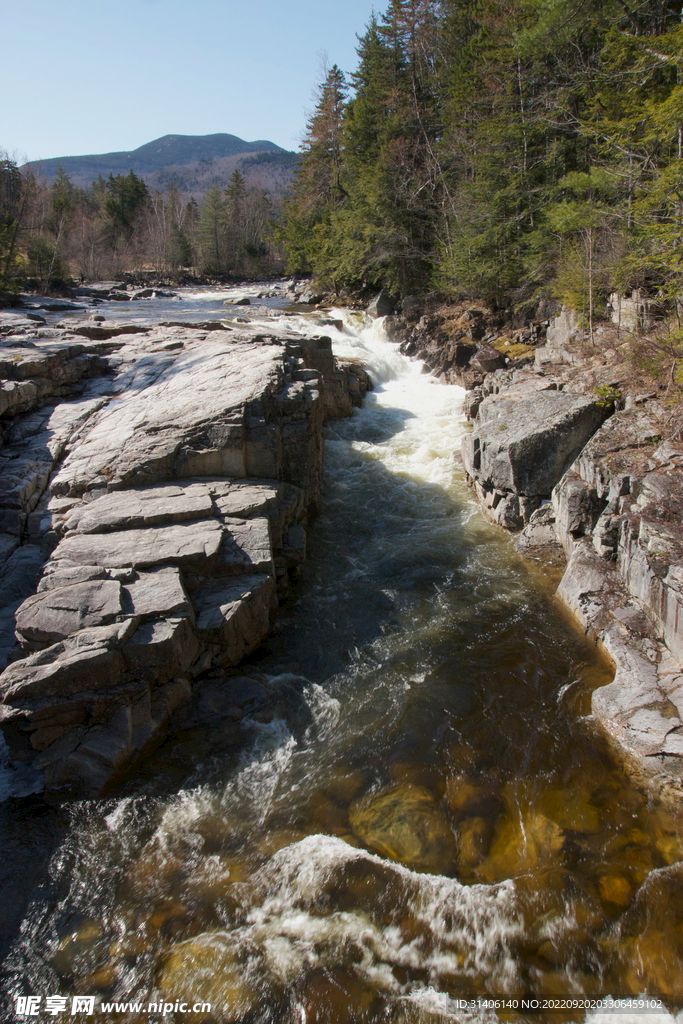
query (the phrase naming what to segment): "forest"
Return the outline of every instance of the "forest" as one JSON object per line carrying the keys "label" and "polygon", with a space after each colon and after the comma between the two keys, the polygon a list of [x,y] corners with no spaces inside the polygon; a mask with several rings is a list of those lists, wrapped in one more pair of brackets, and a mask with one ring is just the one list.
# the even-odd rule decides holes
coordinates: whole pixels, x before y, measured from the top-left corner
{"label": "forest", "polygon": [[288,199],[280,232],[291,271],[309,271],[331,288],[385,287],[397,297],[437,288],[453,299],[474,300],[532,315],[561,301],[590,319],[601,314],[610,291],[628,294],[637,289],[677,315],[682,284],[683,200],[683,28],[680,9],[660,0],[392,0],[385,14],[372,19],[358,42],[358,68],[348,77],[335,65],[324,75],[302,148],[302,160]]}
{"label": "forest", "polygon": [[437,290],[453,300],[477,301],[532,317],[563,302],[591,321],[600,315],[610,292],[638,293],[678,318],[683,271],[683,28],[680,11],[663,0],[391,0],[385,13],[372,19],[358,39],[356,70],[347,75],[335,65],[324,72],[301,148],[300,161],[284,203],[248,185],[237,168],[225,190],[213,185],[198,204],[171,184],[165,191],[151,190],[132,173],[96,180],[88,190],[75,188],[62,171],[49,186],[24,173],[8,158],[0,164],[0,287],[55,288],[71,276],[110,277],[139,267],[180,280],[183,274],[266,276],[287,271],[311,274],[329,291],[386,289],[397,297]]}
{"label": "forest", "polygon": [[236,167],[225,190],[214,184],[205,191],[200,202],[182,194],[172,182],[165,191],[150,188],[133,172],[97,178],[89,189],[76,188],[62,168],[50,184],[31,172],[22,171],[13,160],[0,159],[0,290],[34,289],[44,293],[68,288],[74,279],[99,280],[144,272],[178,282],[193,276],[213,279],[233,277],[271,276],[283,270],[280,250],[272,238],[272,226],[280,202],[261,188],[251,186]]}

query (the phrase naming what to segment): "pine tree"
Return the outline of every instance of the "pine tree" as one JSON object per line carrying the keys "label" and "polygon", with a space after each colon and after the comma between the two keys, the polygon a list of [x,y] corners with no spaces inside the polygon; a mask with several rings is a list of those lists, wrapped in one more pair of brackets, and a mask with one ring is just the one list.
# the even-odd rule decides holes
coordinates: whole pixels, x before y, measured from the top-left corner
{"label": "pine tree", "polygon": [[22,178],[16,163],[6,158],[0,160],[0,289],[8,289],[16,287],[16,274],[20,265],[18,246],[19,233],[25,213],[28,194],[27,184]]}
{"label": "pine tree", "polygon": [[200,218],[198,228],[198,234],[202,265],[202,271],[212,275],[225,273],[226,267],[226,241],[227,219],[225,199],[218,187],[214,185],[205,194],[200,207]]}
{"label": "pine tree", "polygon": [[347,88],[344,73],[335,64],[326,74],[318,90],[318,99],[314,112],[308,121],[306,135],[301,147],[301,161],[297,169],[289,197],[284,206],[285,222],[279,236],[284,243],[290,270],[299,271],[311,270],[319,276],[335,279],[336,271],[330,223],[333,212],[349,198],[343,180],[344,157],[343,118]]}

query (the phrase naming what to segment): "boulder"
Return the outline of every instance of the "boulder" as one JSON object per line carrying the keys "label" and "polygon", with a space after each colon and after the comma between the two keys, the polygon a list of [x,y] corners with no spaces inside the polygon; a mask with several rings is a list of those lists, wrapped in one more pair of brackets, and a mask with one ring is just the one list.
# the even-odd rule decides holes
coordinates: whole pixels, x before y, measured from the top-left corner
{"label": "boulder", "polygon": [[488,345],[479,345],[470,360],[470,365],[475,369],[485,373],[493,372],[497,370],[505,367],[505,359],[502,354],[492,347]]}
{"label": "boulder", "polygon": [[367,307],[366,311],[372,318],[378,318],[390,315],[395,311],[395,301],[386,290],[382,289],[378,295],[372,301]]}
{"label": "boulder", "polygon": [[549,391],[511,397],[494,394],[480,404],[475,431],[463,437],[462,452],[465,469],[472,478],[480,481],[488,491],[495,488],[521,495],[549,498],[553,489],[589,439],[606,417],[607,411],[599,405],[596,398],[556,391]]}

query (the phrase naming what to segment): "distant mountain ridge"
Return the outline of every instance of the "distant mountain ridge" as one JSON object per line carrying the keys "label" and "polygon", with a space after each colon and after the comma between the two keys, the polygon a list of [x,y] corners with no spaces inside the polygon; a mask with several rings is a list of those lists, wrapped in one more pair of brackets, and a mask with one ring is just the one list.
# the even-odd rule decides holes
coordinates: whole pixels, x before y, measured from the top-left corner
{"label": "distant mountain ridge", "polygon": [[[101,174],[104,178],[111,174],[127,174],[130,170],[147,180],[156,177],[155,172],[171,167],[178,171],[225,158],[232,158],[231,163],[241,156],[246,157],[251,154],[266,153],[289,154],[286,150],[267,140],[248,142],[236,136],[224,133],[201,136],[167,135],[141,146],[131,152],[115,152],[97,155],[69,156],[27,162],[24,166],[52,181],[61,165],[75,185],[88,187]],[[297,155],[291,153],[294,163]]]}

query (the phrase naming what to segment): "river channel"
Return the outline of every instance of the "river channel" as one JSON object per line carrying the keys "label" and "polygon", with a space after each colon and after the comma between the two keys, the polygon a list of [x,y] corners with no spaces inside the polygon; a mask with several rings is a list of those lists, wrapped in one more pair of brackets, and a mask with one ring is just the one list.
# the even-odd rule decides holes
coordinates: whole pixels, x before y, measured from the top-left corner
{"label": "river channel", "polygon": [[[114,797],[58,807],[35,796],[9,799],[0,809],[10,862],[28,865],[17,894],[19,919],[6,960],[7,998],[26,993],[95,995],[98,1002],[139,1001],[146,1010],[100,1011],[92,1019],[133,1022],[164,1020],[280,1024],[435,1024],[448,1021],[522,1020],[522,998],[659,995],[669,1011],[655,1017],[634,1010],[616,1020],[671,1021],[683,1003],[683,820],[633,784],[597,732],[590,715],[590,692],[611,680],[611,670],[553,603],[558,576],[516,556],[510,536],[485,521],[453,456],[465,429],[462,389],[442,385],[388,341],[380,322],[343,310],[304,312],[276,297],[228,314],[310,334],[330,334],[336,355],[364,361],[375,386],[361,410],[326,427],[326,477],[320,512],[308,531],[308,558],[296,600],[281,611],[277,632],[249,663],[283,694],[275,711],[242,717],[238,740],[187,736],[165,745]],[[221,301],[237,292],[193,290],[177,300],[117,304],[101,311],[118,318],[197,319],[227,315]],[[148,1012],[155,1001],[212,1003],[211,1014]],[[578,1008],[546,1019],[583,1021],[595,1011]]]}

